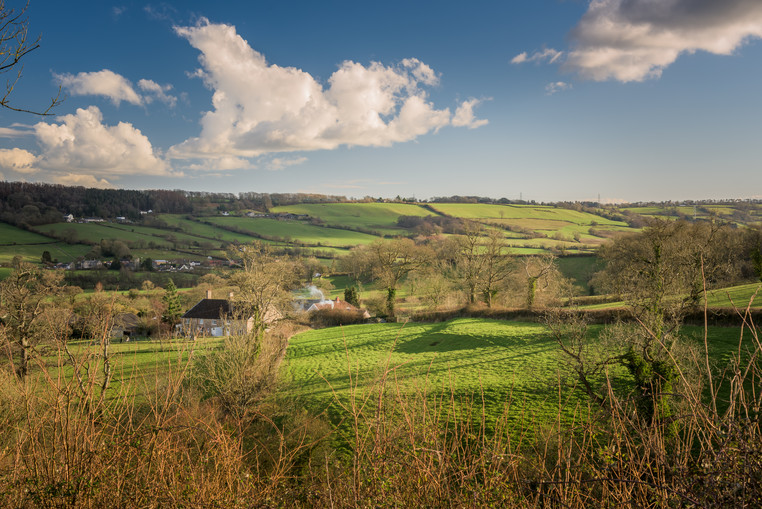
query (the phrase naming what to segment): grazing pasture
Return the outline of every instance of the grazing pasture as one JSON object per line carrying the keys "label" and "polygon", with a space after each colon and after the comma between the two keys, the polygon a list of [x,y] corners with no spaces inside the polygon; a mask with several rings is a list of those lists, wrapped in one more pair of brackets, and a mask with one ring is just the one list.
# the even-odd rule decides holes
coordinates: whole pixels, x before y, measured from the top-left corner
{"label": "grazing pasture", "polygon": [[[559,376],[565,376],[555,342],[544,326],[540,324],[464,318],[433,324],[423,323],[359,325],[310,331],[295,336],[289,341],[284,377],[292,392],[317,410],[325,409],[336,419],[341,419],[340,404],[347,404],[354,394],[365,394],[386,375],[386,382],[405,392],[424,391],[434,396],[452,392],[458,398],[473,398],[479,407],[484,406],[487,422],[492,425],[502,416],[506,405],[510,406],[507,419],[517,425],[546,420],[555,416],[559,403],[557,395]],[[564,415],[571,416],[584,404],[581,394],[569,392],[562,401]],[[620,369],[611,374],[618,383],[626,383],[629,376]]]}
{"label": "grazing pasture", "polygon": [[306,214],[321,220],[329,226],[340,225],[358,229],[375,230],[383,230],[383,234],[407,234],[406,230],[397,228],[397,220],[401,215],[424,217],[435,214],[420,205],[401,203],[372,203],[337,203],[293,205],[273,208],[270,212],[279,213]]}
{"label": "grazing pasture", "polygon": [[285,241],[297,241],[305,244],[338,247],[349,247],[361,244],[366,244],[376,241],[378,237],[354,231],[325,227],[321,227],[298,221],[263,218],[231,217],[216,217],[206,219],[213,224],[232,227],[271,239],[279,239]]}
{"label": "grazing pasture", "polygon": [[157,217],[169,226],[175,228],[179,228],[186,233],[207,239],[212,242],[220,242],[229,243],[231,242],[250,243],[256,238],[243,233],[233,232],[200,222],[209,218],[199,218],[199,221],[188,219],[180,215],[170,214],[162,214]]}
{"label": "grazing pasture", "polygon": [[[341,408],[355,398],[361,398],[382,381],[391,387],[391,392],[400,391],[407,393],[423,391],[433,397],[454,395],[458,399],[473,399],[476,406],[484,409],[487,424],[493,425],[502,417],[515,426],[531,427],[554,419],[560,407],[562,416],[568,419],[586,412],[587,399],[580,390],[573,390],[574,377],[564,363],[560,350],[545,326],[540,324],[471,318],[461,318],[442,323],[397,323],[360,325],[309,331],[290,338],[282,380],[291,394],[316,411],[326,410],[337,423],[343,418]],[[740,329],[732,327],[709,327],[710,354],[719,362],[725,362],[738,347]],[[622,366],[613,366],[608,374],[614,385],[626,390],[632,382],[631,377]],[[703,340],[703,328],[685,326],[683,335],[698,346]],[[592,328],[594,338],[601,327],[597,326]]]}
{"label": "grazing pasture", "polygon": [[51,243],[55,241],[51,238],[4,223],[0,223],[0,246],[4,246],[20,244],[34,244]]}
{"label": "grazing pasture", "polygon": [[82,256],[90,250],[90,246],[84,245],[72,245],[61,242],[51,242],[43,244],[35,244],[3,246],[0,250],[0,263],[10,263],[15,256],[20,256],[25,261],[35,263],[39,263],[44,251],[49,251],[52,259],[56,259],[60,262],[71,262]]}

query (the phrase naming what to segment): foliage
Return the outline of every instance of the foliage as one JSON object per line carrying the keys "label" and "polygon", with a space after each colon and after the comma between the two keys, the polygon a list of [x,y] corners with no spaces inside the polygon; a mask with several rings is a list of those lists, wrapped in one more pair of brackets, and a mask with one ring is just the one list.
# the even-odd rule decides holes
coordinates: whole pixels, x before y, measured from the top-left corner
{"label": "foliage", "polygon": [[348,303],[356,307],[360,307],[359,297],[359,293],[357,287],[353,285],[345,288],[344,293],[344,300]]}
{"label": "foliage", "polygon": [[172,327],[174,327],[179,321],[180,317],[182,314],[182,308],[175,284],[171,278],[165,288],[165,293],[162,299],[164,306],[162,314],[162,321]]}
{"label": "foliage", "polygon": [[358,310],[332,309],[322,309],[311,312],[309,317],[310,325],[316,328],[344,326],[348,325],[361,324],[366,322],[362,311]]}

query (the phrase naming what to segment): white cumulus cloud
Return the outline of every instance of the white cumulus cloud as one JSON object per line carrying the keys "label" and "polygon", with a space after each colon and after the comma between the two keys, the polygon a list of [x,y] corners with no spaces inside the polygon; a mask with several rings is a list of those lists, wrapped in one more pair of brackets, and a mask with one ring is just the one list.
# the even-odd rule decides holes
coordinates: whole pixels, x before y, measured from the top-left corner
{"label": "white cumulus cloud", "polygon": [[11,149],[0,149],[0,167],[8,169],[18,173],[33,173],[38,170],[35,165],[37,161],[37,156],[27,150],[16,148]]}
{"label": "white cumulus cloud", "polygon": [[67,174],[58,175],[53,177],[53,181],[56,183],[69,186],[80,186],[88,188],[113,189],[116,187],[107,180],[103,178],[99,179],[92,175],[83,174],[65,173]]}
{"label": "white cumulus cloud", "polygon": [[177,102],[177,98],[174,96],[166,93],[173,89],[172,85],[161,85],[151,80],[142,79],[137,82],[140,89],[148,94],[143,97],[143,99],[146,103],[150,103],[155,99],[164,103],[171,107],[175,106]]}
{"label": "white cumulus cloud", "polygon": [[86,109],[77,109],[76,113],[59,117],[59,123],[51,123],[41,122],[35,125],[35,133],[42,152],[37,159],[37,163],[41,168],[49,170],[66,170],[75,173],[86,173],[100,176],[141,174],[146,175],[169,175],[169,165],[156,154],[149,140],[137,129],[130,124],[124,122],[111,126],[103,124],[102,114],[97,107],[91,106]]}
{"label": "white cumulus cloud", "polygon": [[106,97],[118,106],[124,101],[136,105],[143,105],[158,100],[173,108],[176,104],[178,98],[167,93],[173,88],[169,85],[161,85],[151,80],[145,79],[138,80],[138,87],[144,94],[139,94],[133,85],[127,78],[108,69],[95,72],[81,72],[75,75],[69,74],[54,75],[56,79],[67,92],[72,95],[98,95]]}
{"label": "white cumulus cloud", "polygon": [[134,89],[131,83],[124,77],[107,69],[95,72],[81,72],[75,75],[70,74],[54,75],[62,86],[70,95],[101,95],[107,97],[117,106],[123,101],[138,105],[142,104],[142,98]]}
{"label": "white cumulus cloud", "polygon": [[[429,66],[413,58],[403,60],[399,65],[388,66],[375,62],[366,65],[345,60],[323,85],[301,69],[270,64],[238,34],[233,26],[211,23],[204,19],[192,27],[175,27],[176,33],[200,51],[199,60],[203,69],[195,72],[213,92],[212,109],[203,115],[200,135],[171,148],[168,155],[173,158],[255,157],[268,153],[307,150],[332,149],[342,145],[385,146],[410,140],[453,123],[450,109],[437,109],[429,99],[425,87],[435,86],[440,79]],[[480,123],[473,118],[472,124]]]}
{"label": "white cumulus cloud", "polygon": [[482,101],[475,99],[471,99],[466,101],[465,101],[458,107],[452,120],[452,125],[458,127],[467,127],[471,129],[477,128],[482,126],[488,124],[488,120],[484,119],[476,120],[473,109]]}
{"label": "white cumulus cloud", "polygon": [[762,37],[762,3],[758,0],[593,0],[584,16],[572,32],[573,49],[569,53],[563,67],[585,78],[600,81],[612,79],[624,82],[637,81],[657,77],[681,55],[701,51],[728,56],[750,39]]}

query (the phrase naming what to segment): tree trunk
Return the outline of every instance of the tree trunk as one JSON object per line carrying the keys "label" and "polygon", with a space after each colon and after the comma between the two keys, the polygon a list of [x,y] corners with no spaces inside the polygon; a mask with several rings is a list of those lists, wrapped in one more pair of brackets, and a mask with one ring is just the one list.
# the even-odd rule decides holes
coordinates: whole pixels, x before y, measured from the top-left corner
{"label": "tree trunk", "polygon": [[386,305],[388,316],[394,319],[395,313],[396,288],[387,288],[387,296]]}

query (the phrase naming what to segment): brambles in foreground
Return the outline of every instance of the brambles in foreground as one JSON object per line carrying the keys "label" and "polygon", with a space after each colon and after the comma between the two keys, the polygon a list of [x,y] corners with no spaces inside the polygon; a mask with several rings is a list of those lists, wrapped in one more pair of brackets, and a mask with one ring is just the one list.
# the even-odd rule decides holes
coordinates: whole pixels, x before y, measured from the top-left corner
{"label": "brambles in foreground", "polygon": [[55,302],[50,299],[62,294],[62,274],[45,270],[16,258],[10,275],[0,283],[0,311],[1,325],[8,347],[7,352],[11,354],[11,365],[13,365],[12,355],[18,354],[18,360],[15,366],[16,375],[22,379],[26,377],[36,346],[49,340],[60,330],[69,328],[66,320],[69,314],[55,308]]}
{"label": "brambles in foreground", "polygon": [[[71,349],[75,361],[68,365],[65,352],[55,347],[23,383],[5,370],[0,376],[0,456],[1,506],[123,507],[133,505],[250,507],[255,506],[372,506],[381,500],[390,506],[545,507],[561,504],[566,507],[637,506],[754,507],[762,493],[760,416],[753,411],[760,381],[759,348],[757,331],[745,330],[742,344],[732,340],[740,331],[723,328],[709,330],[713,358],[729,360],[728,379],[715,379],[723,405],[717,410],[681,393],[692,404],[675,416],[679,432],[671,435],[667,426],[635,418],[634,402],[620,396],[604,377],[597,380],[607,404],[597,412],[566,397],[571,379],[548,368],[548,383],[526,385],[532,393],[544,392],[544,415],[517,428],[511,416],[522,416],[538,407],[538,400],[524,400],[504,371],[501,378],[509,391],[490,406],[487,388],[495,362],[468,356],[468,345],[478,354],[515,326],[514,344],[501,350],[509,367],[523,362],[529,372],[538,372],[538,360],[546,357],[550,367],[559,359],[545,350],[554,341],[541,326],[468,320],[456,322],[449,332],[465,332],[469,323],[475,336],[467,343],[441,329],[422,341],[392,334],[383,342],[347,331],[348,345],[343,347],[340,330],[309,332],[306,342],[292,341],[306,348],[304,389],[317,382],[330,361],[345,381],[314,395],[331,404],[333,415],[342,422],[338,429],[303,406],[315,399],[278,391],[269,393],[256,374],[247,370],[248,360],[223,373],[221,391],[209,390],[210,373],[201,368],[201,356],[238,355],[205,341],[120,345],[116,381],[102,400],[98,384],[84,383],[94,392],[81,392],[72,365],[88,376],[99,374],[99,358],[89,345]],[[454,355],[432,365],[427,358],[416,366],[389,357],[387,346],[409,356],[415,349],[435,351],[441,358],[449,348]],[[471,365],[471,376],[459,376],[442,368],[456,360]],[[534,356],[520,349],[523,343],[545,336]],[[362,359],[362,350],[375,351],[375,362]],[[420,379],[405,378],[405,369],[420,372]],[[471,383],[466,393],[457,390],[460,383]],[[149,349],[162,360],[147,361]],[[407,324],[403,330],[421,328],[421,324]],[[384,324],[384,328],[399,330],[399,324]],[[337,355],[319,351],[329,345]],[[333,331],[334,337],[314,340]]]}

